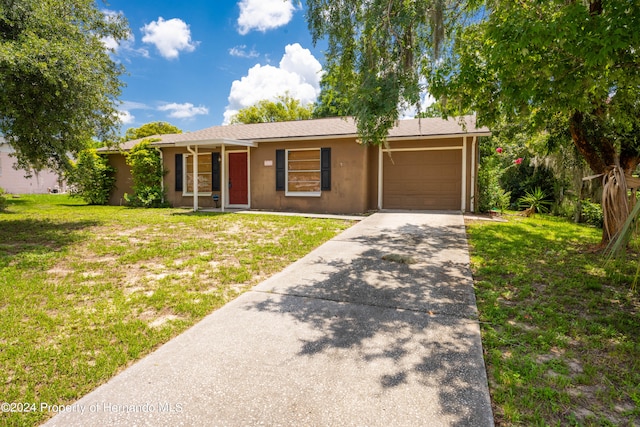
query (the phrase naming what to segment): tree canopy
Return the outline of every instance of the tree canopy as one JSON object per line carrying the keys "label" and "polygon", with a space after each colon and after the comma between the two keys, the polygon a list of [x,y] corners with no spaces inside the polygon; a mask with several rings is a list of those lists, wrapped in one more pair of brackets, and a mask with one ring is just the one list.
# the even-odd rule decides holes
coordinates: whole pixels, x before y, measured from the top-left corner
{"label": "tree canopy", "polygon": [[314,42],[325,38],[329,41],[326,56],[328,75],[325,79],[335,83],[337,89],[349,102],[349,111],[355,118],[361,139],[366,143],[381,143],[386,140],[389,130],[399,118],[401,108],[419,105],[421,92],[425,89],[424,78],[431,64],[442,50],[446,28],[452,28],[464,14],[466,5],[463,1],[441,0],[391,1],[387,0],[307,0],[309,26]]}
{"label": "tree canopy", "polygon": [[179,134],[183,131],[177,127],[166,122],[159,121],[157,122],[153,122],[147,123],[137,128],[131,128],[127,129],[124,139],[127,141],[134,140],[151,136],[155,135],[172,134]]}
{"label": "tree canopy", "polygon": [[283,96],[279,96],[276,101],[262,100],[255,104],[240,110],[231,120],[232,124],[242,123],[246,124],[257,123],[277,122],[310,119],[312,117],[313,105],[303,106],[299,100],[293,98],[288,94]]}
{"label": "tree canopy", "polygon": [[640,8],[626,0],[559,0],[514,2],[510,0],[465,1],[443,0],[390,1],[386,0],[308,0],[310,29],[315,40],[328,38],[327,71],[336,75],[337,81],[352,74],[355,81],[347,96],[362,139],[366,142],[381,143],[398,118],[402,107],[419,104],[419,93],[426,89],[440,101],[445,115],[458,111],[476,111],[480,124],[495,125],[501,122],[517,122],[532,132],[545,130],[550,122],[557,130],[559,122],[567,129],[576,148],[595,173],[604,175],[610,187],[605,191],[604,204],[612,207],[612,220],[604,230],[610,236],[615,233],[629,211],[626,195],[625,175],[631,174],[640,161],[640,48]]}
{"label": "tree canopy", "polygon": [[603,176],[603,207],[605,214],[603,243],[618,232],[630,212],[625,175],[630,176],[640,162],[640,123],[640,34],[633,29],[640,28],[640,9],[623,0],[564,1],[528,2],[524,5],[502,0],[487,2],[487,18],[466,27],[460,32],[448,58],[432,68],[430,91],[458,108],[478,111],[480,122],[491,125],[503,120],[524,123],[532,130],[549,129],[551,123],[556,128],[559,121],[568,130],[574,145],[594,172]]}
{"label": "tree canopy", "polygon": [[121,15],[105,15],[92,0],[0,0],[0,132],[16,152],[18,166],[37,170],[46,167],[58,168],[67,164],[67,154],[78,154],[93,137],[103,140],[113,140],[119,124],[115,101],[121,92],[123,67],[112,60],[103,40],[109,38],[120,40],[128,37],[129,29]]}
{"label": "tree canopy", "polygon": [[336,117],[340,117],[351,116],[350,104],[348,96],[353,90],[352,86],[356,83],[353,75],[349,78],[345,78],[341,79],[337,72],[325,72],[320,82],[320,87],[321,91],[315,104],[313,110],[313,118]]}

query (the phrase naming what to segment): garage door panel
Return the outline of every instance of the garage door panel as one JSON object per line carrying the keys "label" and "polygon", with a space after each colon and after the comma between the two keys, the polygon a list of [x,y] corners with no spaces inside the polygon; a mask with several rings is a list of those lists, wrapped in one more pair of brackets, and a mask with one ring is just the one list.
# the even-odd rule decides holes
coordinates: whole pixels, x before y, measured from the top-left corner
{"label": "garage door panel", "polygon": [[383,207],[393,209],[439,209],[456,210],[461,208],[461,168],[462,154],[460,150],[438,151],[392,152],[392,160],[385,154],[383,168]]}

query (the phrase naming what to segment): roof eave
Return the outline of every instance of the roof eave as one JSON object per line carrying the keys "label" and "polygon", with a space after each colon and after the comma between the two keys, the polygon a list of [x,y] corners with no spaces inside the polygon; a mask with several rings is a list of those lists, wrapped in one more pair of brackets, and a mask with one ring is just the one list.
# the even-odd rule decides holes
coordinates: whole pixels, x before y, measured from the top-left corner
{"label": "roof eave", "polygon": [[219,147],[224,145],[225,146],[257,147],[258,143],[252,140],[239,140],[224,138],[214,138],[216,139],[198,140],[192,140],[178,141],[171,143],[157,144],[158,147],[172,145],[176,147],[196,146]]}

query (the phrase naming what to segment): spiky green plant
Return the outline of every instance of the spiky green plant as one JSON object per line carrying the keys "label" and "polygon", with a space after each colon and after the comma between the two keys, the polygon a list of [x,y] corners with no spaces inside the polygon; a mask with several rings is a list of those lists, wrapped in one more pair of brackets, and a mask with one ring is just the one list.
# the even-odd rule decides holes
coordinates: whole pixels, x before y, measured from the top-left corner
{"label": "spiky green plant", "polygon": [[527,191],[524,196],[518,199],[519,206],[522,208],[526,208],[526,212],[529,214],[533,214],[537,212],[544,213],[549,212],[549,208],[553,202],[547,200],[546,192],[542,191],[540,187],[536,187],[532,192]]}

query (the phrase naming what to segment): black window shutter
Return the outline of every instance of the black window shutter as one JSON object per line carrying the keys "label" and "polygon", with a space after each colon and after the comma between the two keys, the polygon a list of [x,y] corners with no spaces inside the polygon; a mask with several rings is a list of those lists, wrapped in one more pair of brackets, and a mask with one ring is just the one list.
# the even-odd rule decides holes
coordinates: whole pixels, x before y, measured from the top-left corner
{"label": "black window shutter", "polygon": [[176,154],[175,157],[175,191],[183,191],[183,154]]}
{"label": "black window shutter", "polygon": [[285,176],[286,172],[285,163],[285,149],[277,149],[276,152],[276,191],[285,191]]}
{"label": "black window shutter", "polygon": [[321,191],[327,191],[331,190],[331,148],[321,148]]}
{"label": "black window shutter", "polygon": [[218,152],[212,152],[212,191],[221,191],[221,167],[220,169],[221,164],[220,160],[222,155]]}

